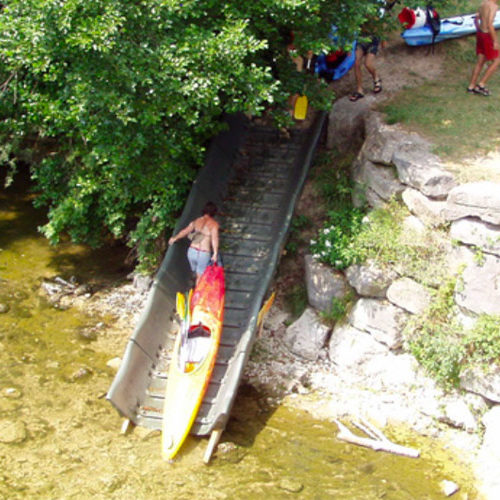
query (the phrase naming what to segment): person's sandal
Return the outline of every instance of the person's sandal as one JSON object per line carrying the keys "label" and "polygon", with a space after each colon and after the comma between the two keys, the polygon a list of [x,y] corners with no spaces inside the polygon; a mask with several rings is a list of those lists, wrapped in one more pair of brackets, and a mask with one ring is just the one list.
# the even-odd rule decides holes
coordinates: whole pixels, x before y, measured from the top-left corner
{"label": "person's sandal", "polygon": [[382,90],[382,82],[380,78],[377,78],[377,79],[373,81],[373,93],[375,93],[376,94],[381,92]]}
{"label": "person's sandal", "polygon": [[364,94],[363,94],[359,92],[354,92],[349,98],[351,102],[354,102],[364,97]]}
{"label": "person's sandal", "polygon": [[490,94],[489,89],[483,86],[478,84],[473,90],[473,92],[479,95],[486,96],[490,96]]}

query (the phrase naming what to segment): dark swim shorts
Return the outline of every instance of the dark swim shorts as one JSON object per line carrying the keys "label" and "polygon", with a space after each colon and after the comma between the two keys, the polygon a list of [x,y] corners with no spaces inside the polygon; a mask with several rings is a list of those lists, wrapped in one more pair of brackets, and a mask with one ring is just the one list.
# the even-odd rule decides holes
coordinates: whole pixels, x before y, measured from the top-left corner
{"label": "dark swim shorts", "polygon": [[365,42],[361,42],[357,44],[357,48],[360,48],[365,56],[368,54],[372,54],[376,55],[378,53],[379,43],[380,45],[380,40],[377,36],[372,36],[370,41]]}

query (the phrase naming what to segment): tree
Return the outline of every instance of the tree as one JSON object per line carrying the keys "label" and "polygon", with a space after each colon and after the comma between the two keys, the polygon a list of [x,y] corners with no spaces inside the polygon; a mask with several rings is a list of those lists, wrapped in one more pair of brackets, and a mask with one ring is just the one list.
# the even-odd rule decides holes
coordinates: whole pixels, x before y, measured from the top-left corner
{"label": "tree", "polygon": [[13,0],[6,2],[0,14],[0,118],[0,162],[9,167],[9,180],[16,171],[16,162],[30,151],[30,169],[37,195],[36,205],[48,207],[48,222],[40,229],[52,243],[57,243],[62,234],[68,233],[73,241],[97,246],[108,236],[127,238],[130,245],[137,247],[139,258],[146,266],[155,241],[172,227],[196,172],[202,162],[207,141],[220,130],[222,114],[240,112],[257,115],[270,106],[283,117],[287,96],[307,85],[307,94],[318,107],[326,106],[331,98],[320,81],[296,72],[285,49],[285,38],[293,29],[297,51],[329,49],[332,43],[328,36],[332,20],[338,25],[339,40],[352,40],[356,29],[373,7],[373,1],[279,0],[230,1],[208,0]]}

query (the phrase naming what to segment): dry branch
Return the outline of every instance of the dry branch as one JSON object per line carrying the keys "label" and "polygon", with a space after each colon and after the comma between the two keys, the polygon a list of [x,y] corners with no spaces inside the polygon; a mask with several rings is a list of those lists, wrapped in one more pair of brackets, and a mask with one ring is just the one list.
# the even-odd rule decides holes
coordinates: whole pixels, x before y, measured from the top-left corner
{"label": "dry branch", "polygon": [[402,446],[392,442],[380,431],[366,421],[360,422],[351,422],[357,427],[370,437],[368,438],[357,435],[353,433],[344,425],[340,421],[335,420],[340,432],[338,433],[337,438],[344,441],[357,445],[370,448],[376,451],[384,451],[395,454],[414,458],[418,458],[420,454],[419,450]]}

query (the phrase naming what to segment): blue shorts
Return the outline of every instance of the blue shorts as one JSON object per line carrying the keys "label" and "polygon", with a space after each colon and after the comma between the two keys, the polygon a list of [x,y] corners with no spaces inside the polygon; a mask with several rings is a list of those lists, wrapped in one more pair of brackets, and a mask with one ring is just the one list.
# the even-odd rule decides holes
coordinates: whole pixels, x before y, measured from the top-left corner
{"label": "blue shorts", "polygon": [[209,264],[211,260],[211,253],[207,251],[203,251],[192,247],[189,247],[187,254],[188,260],[192,271],[201,276]]}

